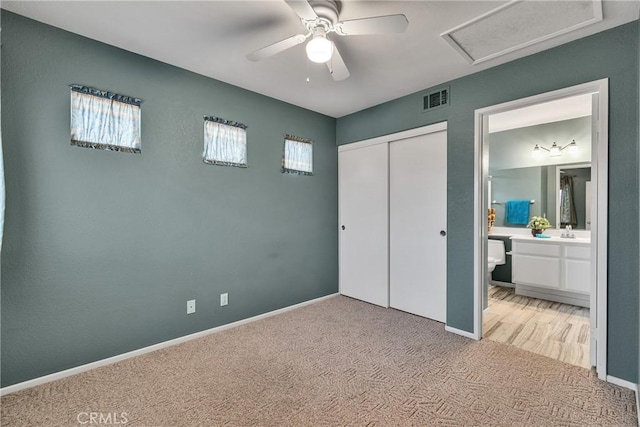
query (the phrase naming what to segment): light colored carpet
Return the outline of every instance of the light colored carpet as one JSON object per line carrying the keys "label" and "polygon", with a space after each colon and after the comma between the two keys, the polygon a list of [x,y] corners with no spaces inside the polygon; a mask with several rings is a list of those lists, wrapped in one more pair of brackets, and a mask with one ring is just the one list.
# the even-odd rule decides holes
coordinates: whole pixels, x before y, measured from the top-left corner
{"label": "light colored carpet", "polygon": [[331,426],[335,425],[390,426],[414,425],[427,426],[631,426],[636,425],[635,397],[632,391],[598,381],[592,371],[490,341],[477,342],[445,332],[442,324],[394,310],[381,308],[344,297],[335,297],[303,308],[44,385],[2,397],[2,426],[57,426],[90,425],[86,413],[126,414],[127,426]]}

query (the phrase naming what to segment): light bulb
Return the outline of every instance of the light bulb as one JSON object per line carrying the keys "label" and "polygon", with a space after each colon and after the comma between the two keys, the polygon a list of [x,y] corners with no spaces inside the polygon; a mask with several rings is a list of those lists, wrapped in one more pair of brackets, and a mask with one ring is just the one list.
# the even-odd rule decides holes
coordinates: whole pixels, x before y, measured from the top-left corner
{"label": "light bulb", "polygon": [[569,153],[574,154],[576,154],[579,150],[579,149],[575,140],[571,140],[573,141],[567,146]]}
{"label": "light bulb", "polygon": [[533,150],[532,156],[535,158],[540,158],[542,155],[542,149],[536,144]]}
{"label": "light bulb", "polygon": [[555,141],[551,147],[550,147],[549,151],[549,155],[553,157],[560,156],[561,156],[561,149],[557,144]]}
{"label": "light bulb", "polygon": [[323,35],[314,35],[314,37],[307,43],[306,48],[307,55],[310,61],[317,63],[324,63],[330,60],[333,52],[333,43],[329,40]]}

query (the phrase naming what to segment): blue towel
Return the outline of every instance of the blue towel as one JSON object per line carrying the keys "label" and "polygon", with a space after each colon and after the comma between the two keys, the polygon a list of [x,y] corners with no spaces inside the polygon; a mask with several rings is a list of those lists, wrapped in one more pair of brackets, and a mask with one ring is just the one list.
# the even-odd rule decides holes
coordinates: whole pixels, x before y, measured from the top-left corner
{"label": "blue towel", "polygon": [[524,225],[528,224],[529,220],[530,202],[529,200],[515,200],[511,201],[506,201],[506,222],[512,224],[517,224]]}
{"label": "blue towel", "polygon": [[543,234],[536,234],[536,238],[551,238],[551,235]]}

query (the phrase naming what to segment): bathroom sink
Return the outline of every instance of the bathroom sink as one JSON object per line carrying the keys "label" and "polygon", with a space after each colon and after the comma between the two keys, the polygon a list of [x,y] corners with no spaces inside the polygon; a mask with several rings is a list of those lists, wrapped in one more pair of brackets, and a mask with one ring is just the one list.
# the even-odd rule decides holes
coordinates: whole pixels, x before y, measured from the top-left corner
{"label": "bathroom sink", "polygon": [[549,238],[539,238],[528,235],[515,235],[510,238],[513,240],[521,240],[543,242],[552,242],[559,243],[557,242],[569,243],[590,244],[592,239],[588,238],[564,238],[557,236],[553,236]]}

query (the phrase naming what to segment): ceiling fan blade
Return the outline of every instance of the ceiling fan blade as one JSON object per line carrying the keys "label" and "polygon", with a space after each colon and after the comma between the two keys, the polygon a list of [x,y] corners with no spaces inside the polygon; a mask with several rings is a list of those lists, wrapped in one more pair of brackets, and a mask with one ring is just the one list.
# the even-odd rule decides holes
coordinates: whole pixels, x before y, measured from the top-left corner
{"label": "ceiling fan blade", "polygon": [[340,22],[335,25],[336,33],[343,35],[359,35],[376,34],[401,33],[405,31],[408,25],[408,21],[405,15],[401,14],[397,14],[395,15],[390,15],[352,20]]}
{"label": "ceiling fan blade", "polygon": [[254,61],[259,61],[267,58],[304,42],[306,39],[308,37],[302,34],[298,34],[265,47],[257,50],[247,55],[247,59]]}
{"label": "ceiling fan blade", "polygon": [[337,48],[334,42],[334,48],[332,58],[326,63],[332,76],[335,81],[339,81],[347,79],[350,75],[350,73],[346,66],[346,65]]}
{"label": "ceiling fan blade", "polygon": [[318,17],[317,15],[309,3],[305,0],[284,0],[294,12],[301,18],[305,20],[314,20]]}

